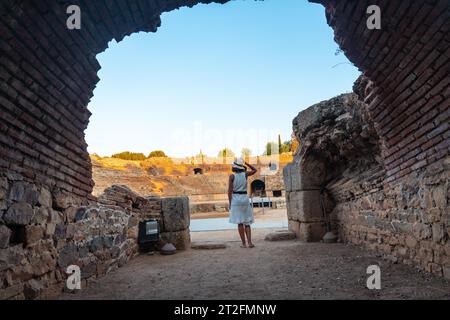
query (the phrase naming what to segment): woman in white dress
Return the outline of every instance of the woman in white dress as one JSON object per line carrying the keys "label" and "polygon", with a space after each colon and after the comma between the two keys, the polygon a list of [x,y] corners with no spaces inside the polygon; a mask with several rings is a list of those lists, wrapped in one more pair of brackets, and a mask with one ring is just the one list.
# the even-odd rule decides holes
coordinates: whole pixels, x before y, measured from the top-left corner
{"label": "woman in white dress", "polygon": [[[254,175],[257,171],[253,166],[245,162],[241,159],[237,159],[232,165],[233,174],[230,175],[229,180],[228,196],[230,208],[230,223],[237,224],[238,226],[238,230],[242,243],[241,247],[245,249],[247,246],[250,248],[254,248],[251,238],[251,225],[254,221],[253,210],[249,200],[247,189],[248,184],[246,179],[250,176]],[[247,172],[247,167],[251,169]]]}

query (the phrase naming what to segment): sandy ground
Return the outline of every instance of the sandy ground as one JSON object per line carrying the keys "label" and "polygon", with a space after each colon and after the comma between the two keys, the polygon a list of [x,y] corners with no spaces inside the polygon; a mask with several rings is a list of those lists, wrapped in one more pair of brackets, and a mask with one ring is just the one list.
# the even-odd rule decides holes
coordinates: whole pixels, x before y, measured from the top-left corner
{"label": "sandy ground", "polygon": [[[227,241],[228,248],[219,250],[190,250],[178,253],[172,256],[152,255],[141,255],[122,268],[94,282],[87,288],[76,294],[64,294],[61,299],[450,299],[450,282],[419,271],[412,267],[399,264],[393,264],[353,246],[340,244],[304,243],[295,240],[280,242],[267,242],[263,240],[264,235],[278,230],[264,229],[254,230],[256,249],[243,249],[239,247],[239,238],[235,231],[201,232],[191,234],[194,241]],[[373,264],[379,264],[381,268],[382,290],[367,290],[366,285],[366,268]]]}

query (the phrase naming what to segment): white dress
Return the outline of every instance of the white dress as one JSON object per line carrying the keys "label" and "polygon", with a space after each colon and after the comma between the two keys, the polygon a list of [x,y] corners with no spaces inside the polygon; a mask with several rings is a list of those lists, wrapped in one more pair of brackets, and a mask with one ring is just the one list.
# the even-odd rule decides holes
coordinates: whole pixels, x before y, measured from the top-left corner
{"label": "white dress", "polygon": [[[247,194],[247,181],[246,172],[234,174],[233,191],[230,212],[230,217],[229,222],[235,224],[241,224],[250,225],[254,223],[254,219],[252,206],[250,204],[249,198]],[[239,194],[235,193],[239,191]]]}

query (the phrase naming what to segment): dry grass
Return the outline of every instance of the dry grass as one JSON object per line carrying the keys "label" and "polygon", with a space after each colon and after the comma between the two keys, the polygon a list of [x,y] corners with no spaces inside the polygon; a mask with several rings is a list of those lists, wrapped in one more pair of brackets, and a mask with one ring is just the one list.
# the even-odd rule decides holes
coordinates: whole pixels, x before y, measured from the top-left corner
{"label": "dry grass", "polygon": [[[151,173],[156,176],[182,176],[192,174],[193,168],[197,166],[201,166],[201,164],[191,164],[186,159],[168,158],[152,158],[141,161],[124,160],[115,158],[105,157],[100,157],[96,155],[91,155],[91,159],[95,165],[110,169],[119,170],[127,170],[134,167],[139,168]],[[285,153],[279,156],[268,156],[252,157],[248,160],[253,164],[259,163],[264,165],[273,162],[287,163],[293,161],[293,155],[290,153]],[[228,173],[230,169],[228,165],[223,165],[222,159],[218,158],[209,158],[215,160],[211,161],[208,161],[208,166],[213,168],[214,172]],[[231,163],[232,160],[226,161]]]}

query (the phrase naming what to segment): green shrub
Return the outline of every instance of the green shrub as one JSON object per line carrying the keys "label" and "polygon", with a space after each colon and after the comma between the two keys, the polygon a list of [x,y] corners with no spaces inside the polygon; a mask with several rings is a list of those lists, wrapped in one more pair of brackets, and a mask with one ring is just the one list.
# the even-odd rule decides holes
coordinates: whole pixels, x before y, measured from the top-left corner
{"label": "green shrub", "polygon": [[144,154],[142,153],[135,153],[127,151],[125,152],[123,152],[112,155],[112,158],[122,159],[123,160],[140,161],[144,161],[146,158]]}
{"label": "green shrub", "polygon": [[148,158],[154,158],[163,157],[167,157],[167,156],[163,151],[159,150],[154,150],[156,151],[152,151],[149,155]]}

